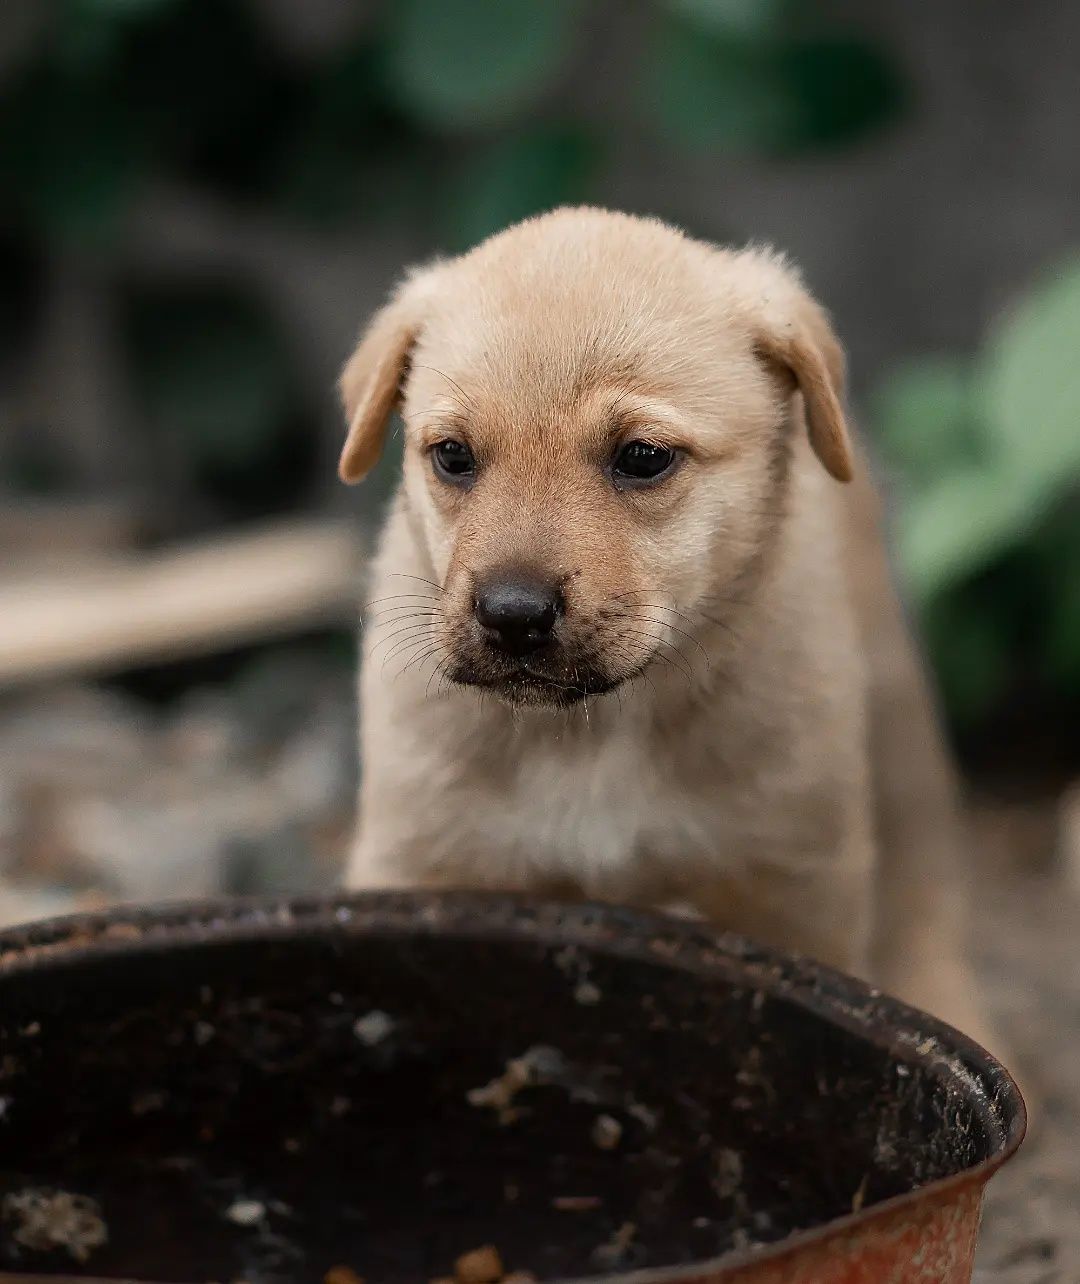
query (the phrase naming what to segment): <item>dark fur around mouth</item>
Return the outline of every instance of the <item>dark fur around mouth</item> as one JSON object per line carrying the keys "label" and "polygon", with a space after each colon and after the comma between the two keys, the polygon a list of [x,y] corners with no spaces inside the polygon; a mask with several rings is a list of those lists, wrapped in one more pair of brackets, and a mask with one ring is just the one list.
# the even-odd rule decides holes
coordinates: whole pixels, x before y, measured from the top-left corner
{"label": "dark fur around mouth", "polygon": [[606,694],[622,684],[623,678],[614,679],[592,671],[576,672],[572,681],[553,678],[523,667],[497,676],[464,668],[457,669],[449,674],[450,680],[460,685],[493,692],[509,702],[517,704],[567,707],[590,697]]}

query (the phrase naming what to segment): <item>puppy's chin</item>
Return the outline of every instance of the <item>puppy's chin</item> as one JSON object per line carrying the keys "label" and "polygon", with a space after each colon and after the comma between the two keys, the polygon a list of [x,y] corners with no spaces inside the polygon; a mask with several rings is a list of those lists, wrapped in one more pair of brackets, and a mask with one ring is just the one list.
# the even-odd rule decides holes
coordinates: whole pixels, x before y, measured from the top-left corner
{"label": "puppy's chin", "polygon": [[576,667],[570,675],[548,674],[538,667],[533,668],[523,664],[500,671],[498,667],[466,663],[458,664],[448,675],[451,681],[459,685],[489,692],[501,700],[514,706],[552,707],[559,708],[570,706],[589,698],[611,692],[626,679],[621,676],[612,676],[592,667]]}

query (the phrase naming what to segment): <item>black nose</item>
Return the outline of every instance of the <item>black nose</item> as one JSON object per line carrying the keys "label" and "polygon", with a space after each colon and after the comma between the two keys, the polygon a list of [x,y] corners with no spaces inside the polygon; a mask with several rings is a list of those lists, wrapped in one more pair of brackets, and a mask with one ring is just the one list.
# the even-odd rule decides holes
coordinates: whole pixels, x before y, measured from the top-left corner
{"label": "black nose", "polygon": [[487,633],[489,642],[498,649],[514,655],[524,655],[539,649],[550,640],[554,626],[563,606],[562,594],[553,586],[521,578],[494,580],[480,588],[475,599],[475,616]]}

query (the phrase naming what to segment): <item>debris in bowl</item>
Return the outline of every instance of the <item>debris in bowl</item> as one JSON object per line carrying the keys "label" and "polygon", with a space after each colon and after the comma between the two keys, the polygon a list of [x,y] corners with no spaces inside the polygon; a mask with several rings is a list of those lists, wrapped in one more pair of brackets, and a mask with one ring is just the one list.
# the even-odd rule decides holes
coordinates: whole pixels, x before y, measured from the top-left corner
{"label": "debris in bowl", "polygon": [[336,1265],[327,1270],[323,1278],[323,1284],[365,1284],[363,1277],[350,1267],[346,1265]]}
{"label": "debris in bowl", "polygon": [[485,1245],[461,1255],[454,1264],[454,1276],[442,1277],[431,1280],[429,1284],[535,1284],[536,1278],[531,1272],[523,1270],[506,1272],[501,1255],[494,1245]]}
{"label": "debris in bowl", "polygon": [[255,1226],[264,1220],[266,1216],[266,1208],[262,1201],[238,1199],[225,1210],[225,1217],[234,1224],[245,1227]]}
{"label": "debris in bowl", "polygon": [[358,1040],[367,1047],[374,1047],[385,1041],[394,1031],[396,1023],[392,1017],[382,1010],[374,1009],[358,1019],[353,1026],[353,1031]]}
{"label": "debris in bowl", "polygon": [[519,1117],[520,1111],[513,1103],[518,1093],[527,1086],[553,1082],[566,1071],[565,1057],[556,1049],[545,1045],[535,1045],[520,1056],[507,1061],[504,1072],[484,1085],[470,1090],[466,1095],[470,1105],[480,1108],[489,1108],[495,1111],[501,1124],[506,1125],[512,1123]]}
{"label": "debris in bowl", "polygon": [[81,1263],[87,1261],[92,1251],[108,1241],[107,1227],[96,1202],[86,1196],[66,1191],[47,1188],[29,1188],[5,1195],[2,1207],[3,1221],[15,1223],[13,1235],[16,1242],[29,1250],[46,1252],[58,1249],[65,1249],[73,1259]]}
{"label": "debris in bowl", "polygon": [[501,1257],[497,1249],[492,1245],[485,1245],[460,1255],[454,1265],[454,1275],[459,1284],[495,1284],[503,1278],[505,1272]]}
{"label": "debris in bowl", "polygon": [[622,1124],[615,1118],[608,1114],[600,1114],[595,1120],[591,1132],[592,1140],[597,1147],[604,1150],[610,1150],[616,1148],[621,1141],[623,1130]]}
{"label": "debris in bowl", "polygon": [[552,1201],[552,1207],[559,1211],[568,1212],[580,1212],[589,1211],[599,1208],[603,1202],[599,1196],[591,1195],[567,1195],[555,1197]]}
{"label": "debris in bowl", "polygon": [[604,1269],[611,1269],[623,1264],[627,1259],[637,1231],[635,1223],[627,1221],[621,1224],[608,1241],[597,1247],[592,1256],[594,1264]]}

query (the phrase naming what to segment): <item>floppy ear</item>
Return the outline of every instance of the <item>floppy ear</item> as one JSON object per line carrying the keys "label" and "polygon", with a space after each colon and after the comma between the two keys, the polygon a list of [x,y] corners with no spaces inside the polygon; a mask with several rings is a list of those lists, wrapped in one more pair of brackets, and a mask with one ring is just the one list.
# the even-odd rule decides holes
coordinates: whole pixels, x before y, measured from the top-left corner
{"label": "floppy ear", "polygon": [[778,257],[767,252],[751,251],[743,257],[755,261],[762,274],[755,313],[755,343],[763,357],[788,372],[802,395],[810,444],[823,466],[836,479],[845,483],[853,478],[853,452],[844,410],[845,362],[843,351],[822,308],[806,291],[795,273]]}
{"label": "floppy ear", "polygon": [[340,478],[349,485],[358,482],[373,468],[383,449],[390,415],[400,401],[403,381],[407,373],[410,354],[420,327],[420,295],[415,278],[406,281],[388,302],[372,319],[340,375],[339,388],[348,426],[347,437],[340,457],[338,471]]}

